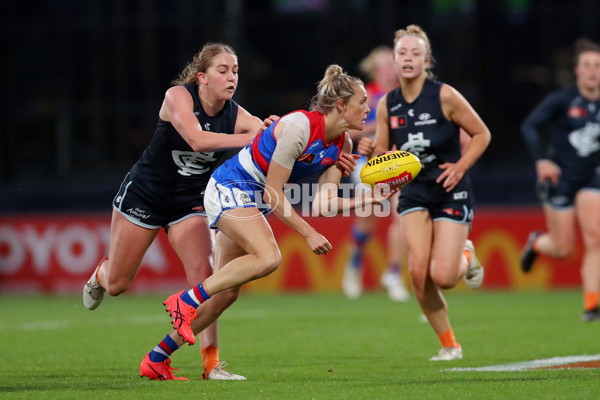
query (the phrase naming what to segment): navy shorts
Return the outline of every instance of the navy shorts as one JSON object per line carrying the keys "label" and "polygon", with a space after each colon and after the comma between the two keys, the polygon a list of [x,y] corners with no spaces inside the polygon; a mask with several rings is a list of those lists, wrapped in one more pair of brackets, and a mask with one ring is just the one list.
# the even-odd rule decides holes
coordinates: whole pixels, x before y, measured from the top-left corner
{"label": "navy shorts", "polygon": [[397,210],[401,216],[414,211],[428,211],[433,221],[442,220],[449,220],[454,222],[466,224],[470,225],[473,219],[473,207],[470,199],[452,200],[441,202],[435,202],[425,203],[421,201],[417,201],[410,198],[406,198],[400,195]]}
{"label": "navy shorts", "polygon": [[543,204],[557,210],[564,209],[569,209],[574,207],[575,199],[576,194],[581,190],[593,190],[600,191],[600,167],[597,167],[594,173],[583,179],[577,179],[580,177],[569,176],[570,174],[564,173],[559,180],[558,184],[554,186],[548,181],[541,183],[537,181],[537,194]]}
{"label": "navy shorts", "polygon": [[175,204],[176,195],[168,202],[164,201],[159,203],[152,200],[141,191],[137,185],[134,179],[131,179],[131,174],[127,174],[119,189],[118,193],[113,200],[113,207],[130,221],[137,225],[151,229],[158,229],[163,226],[166,230],[171,225],[193,216],[206,216],[203,204],[203,195],[199,188],[197,199],[189,200],[180,204]]}

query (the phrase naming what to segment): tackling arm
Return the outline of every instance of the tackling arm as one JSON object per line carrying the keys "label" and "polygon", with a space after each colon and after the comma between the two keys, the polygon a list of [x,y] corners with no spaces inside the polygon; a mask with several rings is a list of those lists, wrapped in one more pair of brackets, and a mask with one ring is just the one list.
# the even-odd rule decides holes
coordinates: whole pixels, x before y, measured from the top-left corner
{"label": "tackling arm", "polygon": [[[225,135],[213,132],[203,131],[193,111],[193,100],[185,88],[181,86],[176,86],[167,90],[159,115],[162,120],[171,122],[171,123],[182,137],[190,146],[196,152],[206,152],[226,150],[243,147],[251,142],[256,134],[238,135]],[[257,117],[256,119],[258,124],[256,128],[257,132],[262,122]]]}

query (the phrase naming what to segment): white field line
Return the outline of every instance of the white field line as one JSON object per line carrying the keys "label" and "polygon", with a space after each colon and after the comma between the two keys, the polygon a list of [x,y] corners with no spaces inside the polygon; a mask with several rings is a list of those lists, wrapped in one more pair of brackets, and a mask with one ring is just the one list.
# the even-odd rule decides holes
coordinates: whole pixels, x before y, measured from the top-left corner
{"label": "white field line", "polygon": [[[82,323],[81,321],[69,320],[48,320],[46,321],[36,321],[26,322],[14,325],[0,324],[0,331],[7,331],[11,330],[24,331],[45,331],[65,329],[69,329]],[[163,322],[168,322],[168,316],[163,315],[149,316],[138,316],[126,318],[103,318],[95,320],[94,323],[101,321],[102,324],[107,325],[128,325],[133,326],[146,325],[150,325]],[[84,322],[86,325],[90,322]]]}
{"label": "white field line", "polygon": [[[81,321],[71,320],[48,320],[44,321],[35,321],[25,322],[13,325],[5,324],[0,324],[0,331],[7,331],[11,330],[24,331],[48,331],[64,329],[69,329],[82,323]],[[104,325],[121,326],[137,326],[150,325],[164,323],[168,325],[169,317],[167,313],[159,313],[156,315],[136,316],[124,318],[101,318],[94,320],[94,324],[99,322]],[[221,318],[235,320],[257,320],[264,319],[268,314],[265,310],[260,310],[239,312],[233,311],[225,314]],[[91,323],[86,320],[85,324]]]}
{"label": "white field line", "polygon": [[576,356],[556,357],[545,359],[522,362],[481,367],[465,368],[454,368],[443,370],[441,371],[452,372],[479,371],[499,372],[506,371],[521,371],[562,365],[580,362],[592,361],[596,361],[600,360],[600,354],[595,355],[584,355]]}

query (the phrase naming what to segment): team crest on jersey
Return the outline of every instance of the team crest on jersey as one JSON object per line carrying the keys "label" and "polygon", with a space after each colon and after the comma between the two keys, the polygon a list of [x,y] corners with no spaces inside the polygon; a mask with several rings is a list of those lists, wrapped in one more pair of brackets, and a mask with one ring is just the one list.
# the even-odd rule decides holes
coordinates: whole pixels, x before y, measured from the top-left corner
{"label": "team crest on jersey", "polygon": [[571,132],[568,136],[569,143],[574,147],[579,157],[588,157],[600,149],[600,123],[589,122],[583,127]]}
{"label": "team crest on jersey", "polygon": [[316,155],[311,153],[307,153],[305,154],[304,154],[300,157],[297,160],[297,161],[308,164],[312,164],[316,156],[314,156]]}
{"label": "team crest on jersey", "polygon": [[324,157],[321,161],[321,164],[328,166],[332,165],[336,162],[334,160],[328,157]]}
{"label": "team crest on jersey", "polygon": [[391,116],[390,119],[390,126],[392,129],[396,129],[403,128],[406,126],[406,118],[405,114],[400,116]]}
{"label": "team crest on jersey", "polygon": [[185,176],[198,175],[208,172],[211,168],[210,164],[218,160],[214,156],[214,152],[194,152],[173,150],[171,153],[173,160],[179,169],[176,171],[181,175]]}
{"label": "team crest on jersey", "polygon": [[581,107],[577,106],[570,106],[567,113],[570,118],[581,118],[586,116],[587,114],[587,110]]}

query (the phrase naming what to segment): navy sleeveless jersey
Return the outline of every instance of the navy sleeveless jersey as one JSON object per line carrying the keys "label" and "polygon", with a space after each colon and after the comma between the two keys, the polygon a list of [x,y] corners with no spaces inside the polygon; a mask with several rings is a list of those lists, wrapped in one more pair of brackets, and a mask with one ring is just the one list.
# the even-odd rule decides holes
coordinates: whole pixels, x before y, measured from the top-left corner
{"label": "navy sleeveless jersey", "polygon": [[[221,159],[228,152],[195,152],[176,130],[170,122],[164,121],[159,118],[153,138],[137,162],[131,170],[131,174],[139,189],[146,198],[158,204],[173,206],[197,199],[199,194],[203,193],[212,173]],[[185,84],[184,86],[192,96],[194,112],[204,131],[228,134],[233,134],[236,122],[238,110],[238,104],[232,100],[226,101],[223,109],[216,116],[210,116],[203,110],[198,93],[198,86]]]}
{"label": "navy sleeveless jersey", "polygon": [[[599,165],[600,155],[600,100],[590,101],[581,95],[576,85],[556,91],[548,95],[531,113],[522,124],[522,133],[530,152],[535,160],[544,159],[551,159],[561,167],[566,178],[576,181],[580,180],[584,181],[594,174],[594,169]],[[542,145],[540,132],[551,133],[546,147]]]}
{"label": "navy sleeveless jersey", "polygon": [[418,156],[422,164],[422,170],[415,180],[402,189],[401,197],[409,197],[419,201],[432,202],[442,202],[450,199],[461,200],[470,197],[470,183],[467,173],[450,193],[447,193],[441,184],[435,182],[443,171],[438,166],[446,162],[456,163],[461,157],[459,136],[460,132],[458,126],[444,116],[441,105],[440,92],[443,83],[430,79],[426,79],[420,94],[411,104],[404,99],[400,86],[388,93],[386,103],[389,117],[390,135],[390,143],[395,144],[398,149],[410,152]]}

